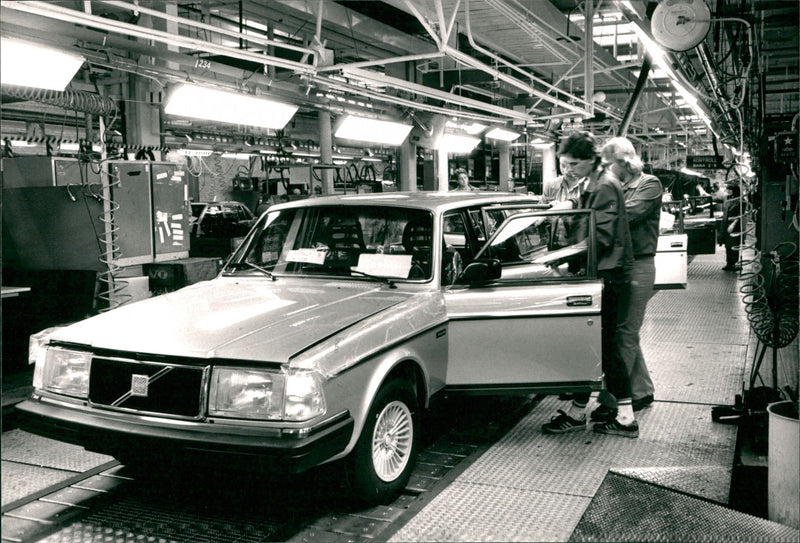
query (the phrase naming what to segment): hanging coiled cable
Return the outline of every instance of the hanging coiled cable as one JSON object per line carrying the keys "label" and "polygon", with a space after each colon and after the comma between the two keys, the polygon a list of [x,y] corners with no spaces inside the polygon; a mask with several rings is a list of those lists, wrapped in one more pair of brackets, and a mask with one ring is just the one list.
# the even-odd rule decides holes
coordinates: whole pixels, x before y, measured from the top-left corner
{"label": "hanging coiled cable", "polygon": [[[118,278],[121,268],[116,261],[122,256],[118,241],[118,234],[119,228],[115,221],[115,214],[120,207],[118,203],[105,195],[112,193],[114,187],[120,184],[119,176],[108,171],[106,166],[107,162],[96,161],[95,163],[101,173],[102,191],[94,192],[88,183],[83,184],[85,198],[92,197],[103,205],[103,213],[97,218],[104,228],[102,232],[95,232],[100,253],[99,260],[102,264],[104,269],[98,276],[100,286],[98,298],[103,303],[99,304],[98,312],[104,312],[115,308],[131,300],[133,296],[127,291],[128,282]],[[81,162],[82,166],[88,166],[92,162]]]}
{"label": "hanging coiled cable", "polygon": [[69,110],[78,111],[95,115],[117,115],[117,105],[113,99],[89,92],[69,89],[61,91],[6,85],[2,85],[2,94],[8,96],[25,100],[39,102]]}

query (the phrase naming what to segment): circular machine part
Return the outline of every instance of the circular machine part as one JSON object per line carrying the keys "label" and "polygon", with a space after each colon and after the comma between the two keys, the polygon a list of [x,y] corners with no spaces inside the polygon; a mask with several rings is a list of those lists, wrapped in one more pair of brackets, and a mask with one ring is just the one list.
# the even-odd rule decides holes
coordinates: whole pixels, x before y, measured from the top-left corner
{"label": "circular machine part", "polygon": [[651,28],[654,38],[661,46],[673,51],[686,51],[700,44],[706,36],[710,28],[711,18],[709,7],[704,0],[664,0],[658,4],[652,15]]}

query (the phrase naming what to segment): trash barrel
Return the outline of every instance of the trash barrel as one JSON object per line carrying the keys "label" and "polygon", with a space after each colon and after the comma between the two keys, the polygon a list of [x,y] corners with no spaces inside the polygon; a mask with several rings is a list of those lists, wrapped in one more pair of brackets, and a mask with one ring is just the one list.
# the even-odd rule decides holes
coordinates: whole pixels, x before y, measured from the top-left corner
{"label": "trash barrel", "polygon": [[800,422],[798,418],[798,403],[791,401],[781,401],[767,405],[769,427],[768,432],[768,516],[769,520],[800,529]]}

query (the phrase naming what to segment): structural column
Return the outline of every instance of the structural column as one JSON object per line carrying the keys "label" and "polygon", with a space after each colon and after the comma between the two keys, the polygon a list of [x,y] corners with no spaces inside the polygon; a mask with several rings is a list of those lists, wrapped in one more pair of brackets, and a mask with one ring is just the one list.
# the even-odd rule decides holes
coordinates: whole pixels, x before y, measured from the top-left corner
{"label": "structural column", "polygon": [[445,151],[438,150],[435,152],[437,163],[436,173],[437,183],[437,190],[445,192],[449,190],[449,174],[448,153]]}
{"label": "structural column", "polygon": [[511,145],[508,143],[503,143],[498,145],[499,157],[499,173],[498,186],[500,191],[514,191],[514,184],[511,166]]}
{"label": "structural column", "polygon": [[[318,116],[320,140],[319,138],[320,152],[320,163],[328,165],[333,165],[332,152],[332,138],[331,117],[329,111],[319,111]],[[334,194],[333,169],[326,168],[319,171],[322,181],[322,188],[323,194]],[[313,177],[308,182],[313,185]],[[310,189],[313,195],[313,187],[309,186]]]}
{"label": "structural column", "polygon": [[417,191],[417,152],[416,145],[410,142],[408,138],[399,146],[399,154],[397,163],[398,173],[399,190],[404,191]]}
{"label": "structural column", "polygon": [[550,145],[542,150],[542,176],[543,186],[548,184],[555,179],[557,175],[556,164],[556,150],[555,145]]}

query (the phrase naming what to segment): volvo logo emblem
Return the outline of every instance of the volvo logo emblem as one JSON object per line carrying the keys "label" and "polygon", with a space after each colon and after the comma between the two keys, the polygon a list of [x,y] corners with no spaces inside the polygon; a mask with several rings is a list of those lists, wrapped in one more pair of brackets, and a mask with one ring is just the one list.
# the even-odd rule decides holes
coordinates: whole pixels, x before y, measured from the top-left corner
{"label": "volvo logo emblem", "polygon": [[173,370],[173,366],[165,366],[155,373],[149,376],[145,374],[132,374],[130,390],[121,396],[109,405],[118,407],[132,397],[138,397],[147,398],[149,394],[149,385],[153,383]]}
{"label": "volvo logo emblem", "polygon": [[131,378],[131,384],[130,395],[137,397],[148,397],[148,387],[150,379],[148,375],[133,374]]}

